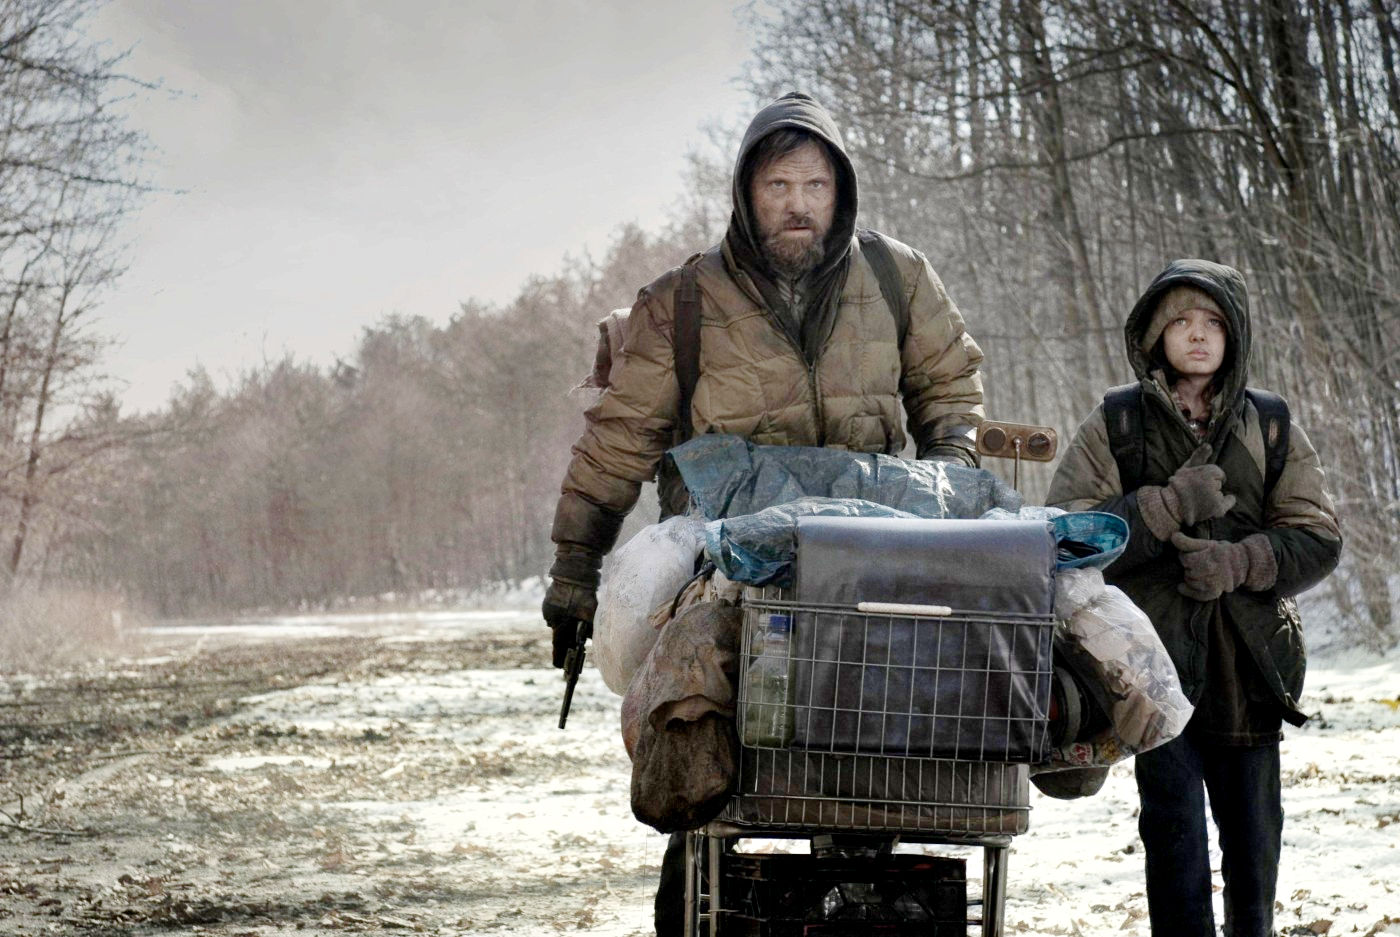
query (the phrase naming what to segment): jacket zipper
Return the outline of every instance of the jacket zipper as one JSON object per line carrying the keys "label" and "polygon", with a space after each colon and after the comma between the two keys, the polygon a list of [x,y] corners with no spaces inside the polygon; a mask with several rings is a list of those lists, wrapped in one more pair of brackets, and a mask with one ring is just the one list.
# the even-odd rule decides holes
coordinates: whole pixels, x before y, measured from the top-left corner
{"label": "jacket zipper", "polygon": [[[799,360],[806,364],[810,392],[812,396],[814,417],[816,422],[817,439],[816,446],[824,448],[826,436],[825,432],[824,409],[819,391],[816,370],[818,365],[815,361],[807,362],[804,350],[799,341],[794,339],[783,326],[778,315],[761,300],[758,305],[770,321],[770,325],[784,337],[795,352]],[[747,284],[754,294],[761,296],[746,274],[740,274],[743,283]]]}

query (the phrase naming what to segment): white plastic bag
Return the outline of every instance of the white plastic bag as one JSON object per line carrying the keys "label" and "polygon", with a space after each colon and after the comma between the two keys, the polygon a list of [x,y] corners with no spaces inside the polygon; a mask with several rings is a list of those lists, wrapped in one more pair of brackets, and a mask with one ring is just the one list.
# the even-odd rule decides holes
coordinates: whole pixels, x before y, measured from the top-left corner
{"label": "white plastic bag", "polygon": [[1059,620],[1059,636],[1071,651],[1073,665],[1083,678],[1097,680],[1112,703],[1108,714],[1112,725],[1094,738],[1066,745],[1052,752],[1052,764],[1079,767],[1110,764],[1170,741],[1183,730],[1194,709],[1182,692],[1175,667],[1149,618],[1120,589],[1105,584],[1100,570],[1087,568],[1060,571],[1057,577],[1056,615]]}
{"label": "white plastic bag", "polygon": [[674,516],[660,523],[642,529],[617,551],[608,576],[602,584],[594,624],[592,658],[609,689],[620,695],[625,693],[633,674],[645,659],[657,637],[657,632],[647,619],[659,604],[672,601],[677,593],[694,574],[696,560],[703,548],[705,523],[702,519],[688,516]]}

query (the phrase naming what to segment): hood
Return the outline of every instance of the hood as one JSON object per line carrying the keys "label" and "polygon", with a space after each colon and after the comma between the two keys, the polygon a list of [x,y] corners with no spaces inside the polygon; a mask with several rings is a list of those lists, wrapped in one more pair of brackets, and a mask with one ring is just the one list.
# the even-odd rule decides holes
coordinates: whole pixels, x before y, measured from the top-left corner
{"label": "hood", "polygon": [[1142,347],[1155,310],[1161,298],[1174,287],[1185,286],[1202,290],[1212,298],[1226,317],[1230,334],[1217,385],[1217,413],[1232,412],[1237,408],[1243,396],[1248,377],[1248,364],[1252,342],[1248,306],[1248,294],[1243,276],[1232,267],[1200,259],[1173,260],[1150,284],[1130,312],[1124,327],[1128,358],[1139,380],[1151,380],[1157,367],[1149,357],[1150,349]]}
{"label": "hood", "polygon": [[758,271],[765,274],[759,249],[760,242],[746,182],[751,175],[750,158],[756,146],[763,138],[780,129],[791,128],[806,131],[827,144],[835,172],[838,195],[831,228],[826,239],[826,251],[822,263],[808,276],[817,282],[825,279],[848,258],[855,229],[858,198],[856,177],[839,132],[829,113],[809,95],[791,91],[764,107],[752,120],[744,135],[736,161],[732,181],[732,211],[726,241],[735,259],[751,273]]}

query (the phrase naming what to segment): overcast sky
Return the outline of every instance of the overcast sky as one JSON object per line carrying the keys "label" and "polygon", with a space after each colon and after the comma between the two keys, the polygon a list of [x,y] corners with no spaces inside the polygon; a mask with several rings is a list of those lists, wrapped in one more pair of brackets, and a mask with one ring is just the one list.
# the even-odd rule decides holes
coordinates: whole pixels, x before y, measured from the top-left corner
{"label": "overcast sky", "polygon": [[704,143],[703,124],[746,118],[751,108],[735,84],[749,47],[728,1],[683,3],[666,0],[112,0],[91,25],[93,34],[133,50],[127,71],[180,94],[157,93],[134,106],[133,120],[160,149],[150,169],[160,187],[183,192],[153,196],[132,227],[131,269],[103,307],[104,327],[124,343],[108,360],[128,410],[159,407],[190,368],[202,363],[221,385],[240,370],[289,351],[322,362],[351,351],[361,328],[394,311],[444,321],[469,297],[506,302],[530,274],[555,272],[567,254],[602,246],[625,221],[658,228],[681,189],[685,154]]}

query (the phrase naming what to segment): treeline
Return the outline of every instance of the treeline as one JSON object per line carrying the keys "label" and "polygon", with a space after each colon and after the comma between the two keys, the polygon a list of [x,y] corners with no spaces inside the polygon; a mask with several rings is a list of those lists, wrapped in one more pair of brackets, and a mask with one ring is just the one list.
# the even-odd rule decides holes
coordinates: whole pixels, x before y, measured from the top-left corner
{"label": "treeline", "polygon": [[138,86],[120,73],[123,58],[81,38],[81,24],[94,7],[92,0],[0,0],[0,255],[0,585],[27,567],[43,567],[48,557],[35,551],[36,542],[48,544],[55,529],[82,515],[87,505],[101,496],[106,481],[96,463],[123,439],[112,396],[101,389],[100,361],[110,341],[92,326],[104,290],[122,270],[116,235],[146,189],[140,169],[147,141],[119,117],[117,103]]}
{"label": "treeline", "polygon": [[331,368],[284,359],[246,373],[235,386],[220,392],[203,372],[192,374],[165,411],[130,423],[132,443],[108,460],[108,483],[82,524],[69,526],[49,571],[75,580],[126,583],[134,598],[164,616],[235,608],[323,606],[344,598],[396,594],[409,601],[428,590],[461,589],[541,575],[553,557],[548,528],[571,444],[581,430],[584,397],[571,391],[591,369],[600,313],[630,303],[639,285],[686,257],[679,232],[652,237],[630,228],[621,232],[600,261],[575,263],[558,275],[533,280],[503,309],[467,304],[441,327],[418,317],[393,317],[365,330],[353,352]]}

